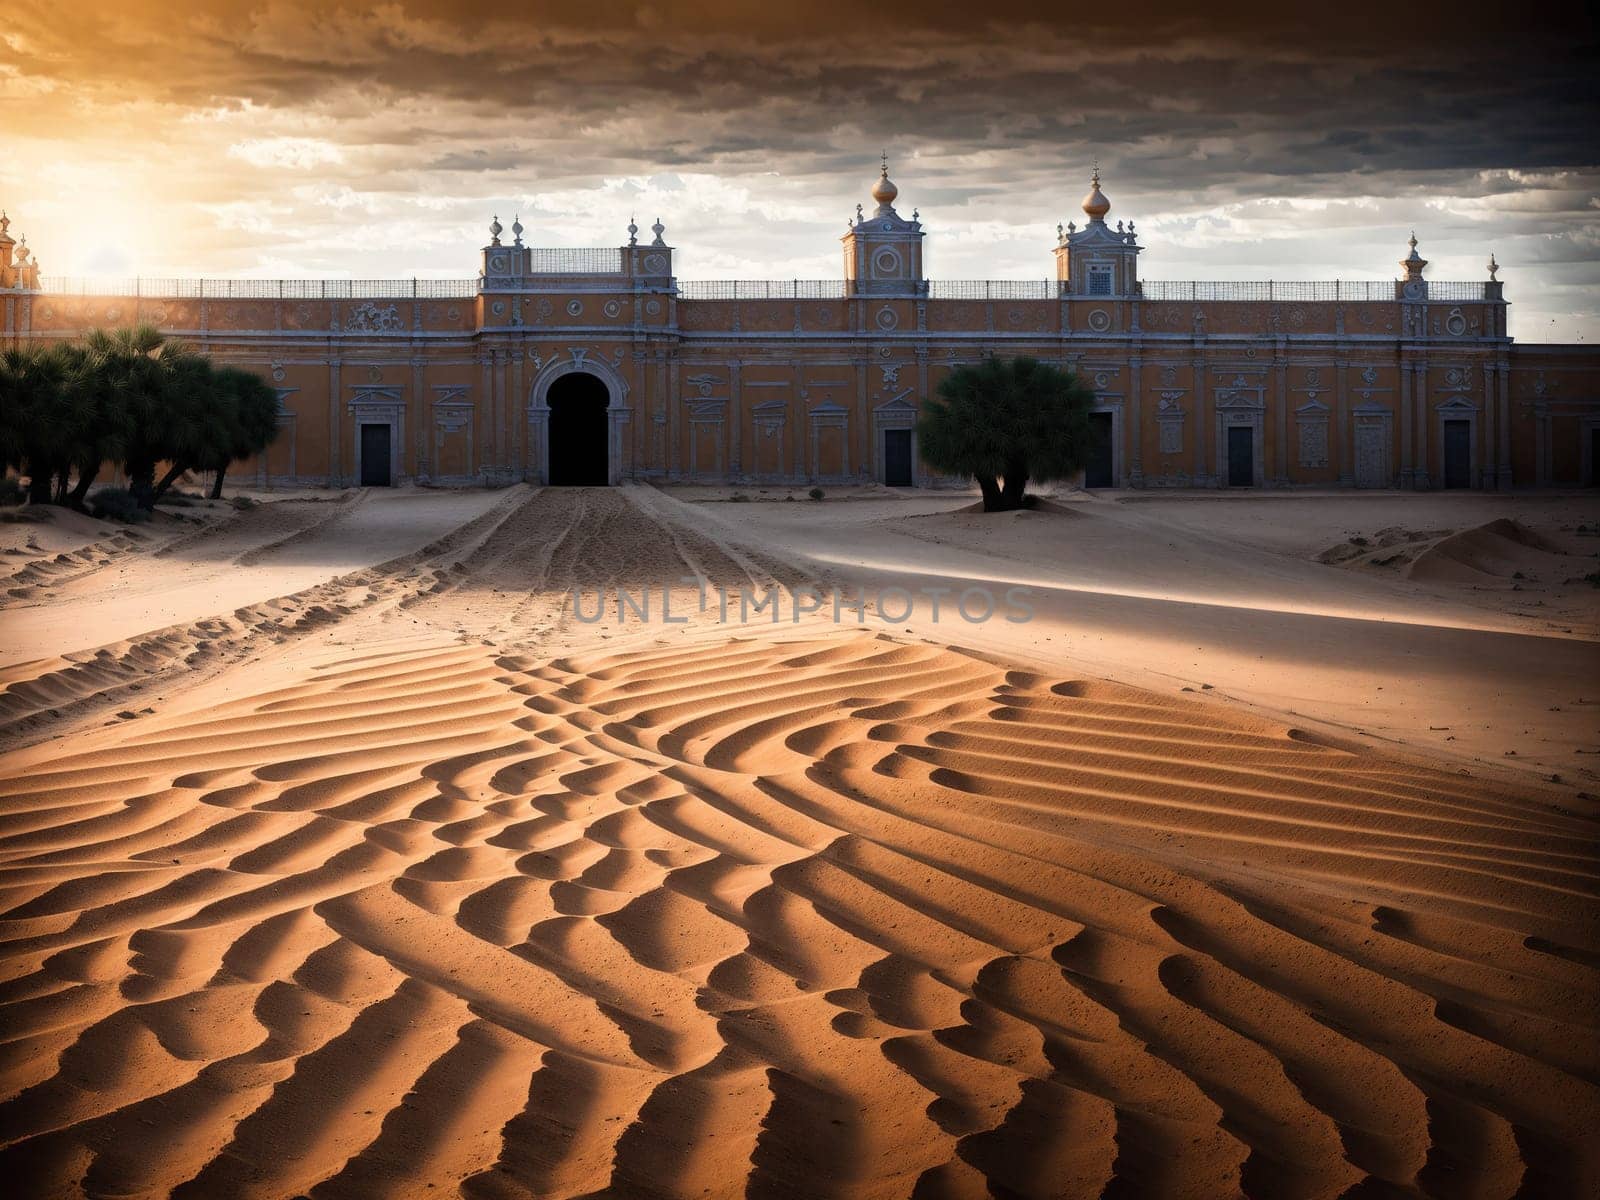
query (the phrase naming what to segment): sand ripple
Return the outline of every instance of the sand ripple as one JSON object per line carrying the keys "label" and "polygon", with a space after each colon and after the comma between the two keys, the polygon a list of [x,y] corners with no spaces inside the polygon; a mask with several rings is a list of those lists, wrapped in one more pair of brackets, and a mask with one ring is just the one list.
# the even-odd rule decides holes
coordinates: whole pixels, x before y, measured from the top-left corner
{"label": "sand ripple", "polygon": [[1,781],[0,1171],[15,1196],[539,1196],[1588,1196],[1600,1188],[1595,822],[1476,780],[1331,746],[1279,725],[1114,685],[1042,679],[943,648],[854,635],[806,642],[749,641],[538,664],[460,645],[374,646],[285,688],[185,718],[161,717]]}

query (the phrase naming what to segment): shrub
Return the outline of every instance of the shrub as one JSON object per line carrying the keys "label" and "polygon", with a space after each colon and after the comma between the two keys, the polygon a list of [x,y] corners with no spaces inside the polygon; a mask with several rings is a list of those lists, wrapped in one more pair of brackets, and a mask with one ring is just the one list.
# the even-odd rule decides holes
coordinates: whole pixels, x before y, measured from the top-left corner
{"label": "shrub", "polygon": [[103,488],[91,497],[89,504],[92,514],[97,517],[127,523],[140,523],[149,519],[149,511],[143,508],[132,493],[123,488]]}
{"label": "shrub", "polygon": [[812,501],[822,501],[825,496],[825,492],[819,487],[814,487],[807,493]]}
{"label": "shrub", "polygon": [[979,363],[955,367],[940,383],[937,395],[926,399],[917,425],[921,462],[945,473],[976,478],[983,495],[984,512],[1015,510],[1023,506],[1027,483],[1066,480],[1086,463],[1096,438],[1090,415],[1095,394],[1071,372],[1029,357],[1001,359],[991,355]]}

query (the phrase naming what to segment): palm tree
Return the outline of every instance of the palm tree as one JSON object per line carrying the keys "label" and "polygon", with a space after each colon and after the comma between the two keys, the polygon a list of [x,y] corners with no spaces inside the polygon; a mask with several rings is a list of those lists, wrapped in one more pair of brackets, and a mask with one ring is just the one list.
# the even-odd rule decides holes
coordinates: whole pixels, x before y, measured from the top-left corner
{"label": "palm tree", "polygon": [[69,472],[88,429],[93,425],[93,397],[74,368],[74,353],[62,346],[32,346],[6,350],[0,357],[0,451],[4,456],[4,465],[29,476],[29,498],[32,503],[50,503],[52,480]]}
{"label": "palm tree", "polygon": [[132,493],[144,509],[153,508],[156,464],[172,458],[180,438],[178,411],[172,403],[177,378],[185,362],[192,357],[182,341],[165,339],[153,326],[143,325],[127,329],[91,331],[83,340],[90,353],[97,356],[111,403],[123,412],[126,435],[123,460]]}
{"label": "palm tree", "polygon": [[152,503],[158,502],[185,471],[211,465],[232,441],[233,395],[221,382],[209,359],[198,355],[187,355],[174,360],[164,401],[163,418],[166,430],[168,470],[152,490]]}
{"label": "palm tree", "polygon": [[918,424],[919,451],[923,461],[946,473],[975,477],[982,492],[984,512],[1013,510],[1023,506],[1027,482],[1067,479],[1084,464],[1093,439],[1089,415],[1094,395],[1073,373],[1029,357],[1003,359],[990,355],[977,364],[956,367],[941,381],[937,397],[926,400]]}
{"label": "palm tree", "polygon": [[264,452],[278,434],[278,398],[276,390],[257,374],[240,368],[223,367],[217,373],[224,387],[232,392],[234,417],[232,428],[233,440],[222,457],[215,464],[215,477],[210,495],[214,500],[221,497],[224,476],[231,462],[244,460]]}
{"label": "palm tree", "polygon": [[123,461],[128,433],[128,412],[117,402],[102,358],[83,343],[75,343],[64,348],[68,363],[66,386],[80,395],[87,419],[79,429],[70,453],[70,464],[77,472],[76,483],[64,499],[72,506],[82,510],[89,489],[105,463]]}

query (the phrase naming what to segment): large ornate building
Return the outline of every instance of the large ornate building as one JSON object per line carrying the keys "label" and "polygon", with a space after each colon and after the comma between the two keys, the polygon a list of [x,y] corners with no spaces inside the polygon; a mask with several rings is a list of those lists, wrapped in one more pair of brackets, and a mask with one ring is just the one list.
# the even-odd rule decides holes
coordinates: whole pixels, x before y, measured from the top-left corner
{"label": "large ornate building", "polygon": [[920,214],[901,215],[886,166],[844,236],[841,281],[678,281],[660,221],[643,243],[634,224],[622,248],[536,249],[494,221],[476,280],[142,280],[111,288],[47,279],[0,222],[1,341],[70,337],[91,327],[148,322],[225,360],[259,370],[279,389],[281,436],[255,470],[264,483],[602,483],[641,478],[787,484],[878,480],[889,485],[939,482],[919,460],[914,428],[919,405],[951,367],[990,353],[1031,355],[1070,366],[1094,387],[1100,444],[1084,479],[1089,486],[1473,487],[1595,482],[1600,463],[1600,357],[1587,347],[1513,345],[1493,259],[1485,282],[1429,281],[1414,236],[1399,279],[1385,282],[1203,283],[1140,280],[1135,224],[1112,223],[1097,171],[1083,206],[1086,223],[1058,227],[1051,281],[931,281],[924,277]]}

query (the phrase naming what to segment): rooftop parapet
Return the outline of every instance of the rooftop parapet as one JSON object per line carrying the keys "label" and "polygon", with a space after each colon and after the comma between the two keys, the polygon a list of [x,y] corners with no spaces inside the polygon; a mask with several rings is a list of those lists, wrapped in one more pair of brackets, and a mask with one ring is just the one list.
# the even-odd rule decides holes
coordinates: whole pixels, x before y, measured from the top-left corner
{"label": "rooftop parapet", "polygon": [[[247,299],[425,299],[470,298],[479,292],[483,279],[328,279],[116,278],[44,276],[38,290],[49,294],[168,298]],[[1113,300],[1220,302],[1370,302],[1401,300],[1399,280],[1272,281],[1142,280],[1135,295],[1108,297]],[[843,279],[661,280],[683,300],[740,300],[843,299],[854,295],[851,282]],[[570,287],[604,275],[612,288],[628,288],[635,279],[644,286],[661,277],[629,275],[625,256],[629,248],[534,250],[539,272],[530,278]],[[935,300],[1002,300],[1109,299],[1105,297],[1071,297],[1059,279],[933,280],[924,281],[923,296]],[[1502,302],[1500,281],[1428,281],[1428,299],[1435,302]]]}

